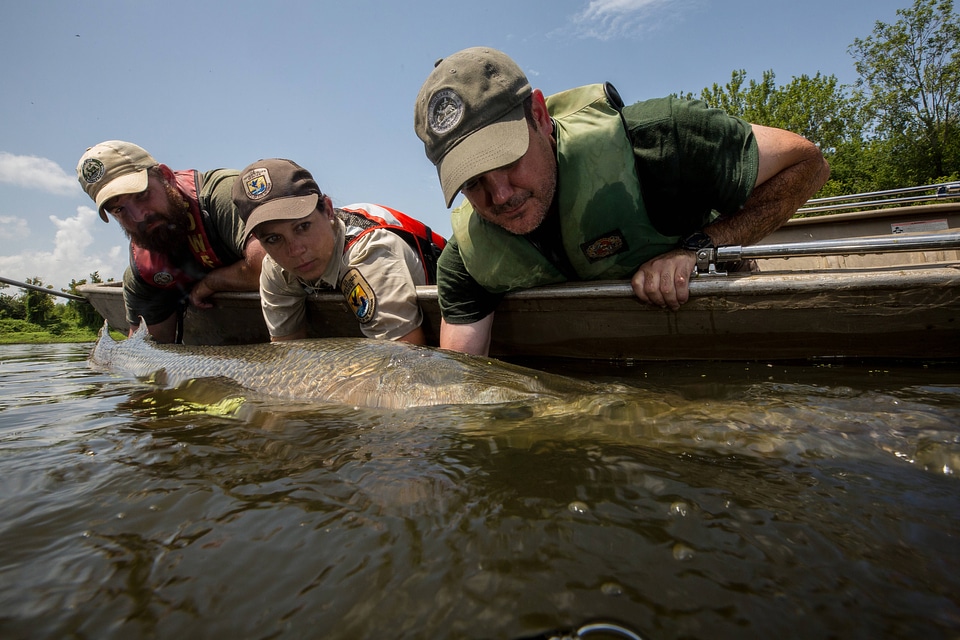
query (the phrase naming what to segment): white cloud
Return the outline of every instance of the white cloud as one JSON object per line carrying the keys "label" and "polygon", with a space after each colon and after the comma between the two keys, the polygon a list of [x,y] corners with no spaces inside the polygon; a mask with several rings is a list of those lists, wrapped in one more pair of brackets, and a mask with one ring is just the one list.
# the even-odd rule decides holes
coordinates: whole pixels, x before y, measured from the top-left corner
{"label": "white cloud", "polygon": [[22,156],[0,151],[0,182],[8,183],[22,187],[41,190],[60,195],[77,195],[79,191],[79,185],[75,176],[68,174],[57,164],[49,159],[33,156]]}
{"label": "white cloud", "polygon": [[[56,229],[52,251],[26,251],[20,254],[0,256],[0,273],[12,279],[23,281],[27,278],[39,277],[45,285],[52,285],[56,289],[66,288],[71,280],[86,278],[96,270],[104,279],[121,277],[127,261],[126,246],[112,246],[100,252],[93,251],[94,238],[93,233],[100,221],[96,211],[86,206],[79,206],[76,216],[63,219],[53,216],[49,217]],[[4,245],[9,248],[10,243]]]}
{"label": "white cloud", "polygon": [[30,236],[30,231],[28,223],[24,218],[13,216],[0,216],[0,239],[21,241],[24,238]]}
{"label": "white cloud", "polygon": [[591,0],[585,9],[571,17],[570,30],[580,37],[607,40],[620,37],[632,37],[644,32],[656,29],[681,17],[686,7],[692,4],[691,0]]}

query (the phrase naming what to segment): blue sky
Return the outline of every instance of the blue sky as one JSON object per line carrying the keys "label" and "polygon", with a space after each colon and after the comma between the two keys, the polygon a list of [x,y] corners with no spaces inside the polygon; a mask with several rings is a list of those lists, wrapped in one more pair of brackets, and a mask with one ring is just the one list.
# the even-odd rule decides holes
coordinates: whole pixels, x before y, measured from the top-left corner
{"label": "blue sky", "polygon": [[76,162],[86,148],[106,139],[125,139],[144,146],[158,161],[177,169],[240,168],[263,157],[287,157],[308,168],[337,205],[369,201],[398,208],[448,235],[451,227],[435,172],[413,130],[413,101],[435,60],[468,46],[492,46],[511,55],[545,94],[588,83],[611,80],[627,102],[726,83],[733,70],[743,68],[751,79],[772,68],[780,85],[799,75],[832,74],[847,85],[857,79],[848,48],[855,38],[869,36],[876,21],[896,22],[896,10],[913,4],[907,0],[492,0],[485,2],[401,2],[380,0],[244,1],[43,0],[6,3],[0,30],[0,52],[6,61],[0,103],[0,275],[18,280],[36,276],[59,288],[94,271],[119,280],[126,262],[126,241],[116,221],[103,225],[75,178]]}

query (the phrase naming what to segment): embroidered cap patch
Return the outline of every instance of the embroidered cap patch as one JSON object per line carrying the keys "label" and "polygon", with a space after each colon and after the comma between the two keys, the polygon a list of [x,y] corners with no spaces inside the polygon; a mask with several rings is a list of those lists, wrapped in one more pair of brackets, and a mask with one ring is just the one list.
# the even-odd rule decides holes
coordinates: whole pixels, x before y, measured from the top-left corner
{"label": "embroidered cap patch", "polygon": [[453,89],[443,89],[433,95],[428,106],[428,124],[435,134],[441,135],[449,131],[459,124],[464,114],[464,104],[460,96]]}
{"label": "embroidered cap patch", "polygon": [[259,200],[265,197],[269,194],[272,187],[272,183],[268,170],[264,168],[256,168],[247,172],[241,179],[243,183],[245,193],[250,200]]}
{"label": "embroidered cap patch", "polygon": [[83,163],[81,167],[81,175],[87,183],[92,184],[100,180],[105,175],[105,166],[99,159],[93,158],[88,158]]}

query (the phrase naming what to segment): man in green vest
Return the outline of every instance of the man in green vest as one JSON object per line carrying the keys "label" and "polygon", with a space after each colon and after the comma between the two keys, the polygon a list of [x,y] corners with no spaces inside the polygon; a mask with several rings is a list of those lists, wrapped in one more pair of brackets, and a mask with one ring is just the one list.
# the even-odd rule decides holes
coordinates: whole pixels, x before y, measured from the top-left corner
{"label": "man in green vest", "polygon": [[609,83],[580,87],[545,98],[506,54],[490,48],[468,48],[439,61],[419,92],[415,107],[415,128],[429,159],[436,165],[447,207],[460,191],[466,201],[452,212],[453,234],[438,263],[438,292],[442,315],[440,344],[444,348],[486,355],[496,306],[506,292],[572,280],[629,279],[639,300],[676,311],[688,299],[697,248],[755,243],[779,227],[828,180],[829,168],[818,148],[806,139],[784,130],[751,124],[697,101],[661,98],[625,106]]}

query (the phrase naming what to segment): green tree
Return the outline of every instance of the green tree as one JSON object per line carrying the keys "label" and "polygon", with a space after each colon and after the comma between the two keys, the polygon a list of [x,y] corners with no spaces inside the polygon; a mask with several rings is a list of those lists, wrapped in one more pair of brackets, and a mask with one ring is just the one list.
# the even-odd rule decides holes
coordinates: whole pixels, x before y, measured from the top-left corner
{"label": "green tree", "polygon": [[874,139],[886,140],[884,151],[891,153],[891,179],[906,183],[924,184],[957,175],[960,170],[960,124],[957,119],[960,106],[960,18],[953,10],[952,0],[915,0],[911,8],[896,10],[900,18],[894,25],[877,21],[872,35],[862,39],[857,38],[849,49],[860,77],[856,86]]}
{"label": "green tree", "polygon": [[701,91],[700,98],[710,106],[720,108],[752,123],[781,128],[795,132],[814,142],[826,153],[834,150],[846,141],[858,138],[862,129],[855,105],[835,76],[825,76],[818,72],[815,76],[801,75],[782,87],[777,87],[773,70],[764,71],[760,80],[746,82],[746,71],[741,69],[732,72],[730,81],[722,87],[716,84]]}
{"label": "green tree", "polygon": [[[87,327],[95,330],[100,328],[103,324],[104,320],[102,316],[96,311],[92,305],[84,301],[69,300],[65,305],[80,326]],[[72,278],[67,289],[62,290],[75,295],[79,295],[77,288],[88,283],[87,279],[76,280]],[[103,281],[98,271],[89,274],[89,284],[101,284]]]}
{"label": "green tree", "polygon": [[[26,310],[24,306],[23,301],[20,296],[12,296],[5,293],[0,293],[0,318],[8,318],[22,320],[26,319]],[[0,283],[0,289],[7,289],[8,285],[4,283]]]}
{"label": "green tree", "polygon": [[[54,301],[52,295],[29,289],[24,293],[24,301],[26,312],[26,320],[31,323],[43,326],[55,318]],[[25,279],[25,283],[43,287],[42,280],[38,277]],[[52,286],[46,287],[52,289]]]}
{"label": "green tree", "polygon": [[825,154],[833,154],[846,143],[859,141],[862,136],[862,123],[856,105],[834,75],[824,76],[818,72],[815,76],[802,75],[794,78],[776,92],[776,99],[770,124],[801,135],[817,144]]}
{"label": "green tree", "polygon": [[[816,144],[832,164],[839,154],[844,153],[852,156],[861,150],[863,128],[856,104],[834,75],[826,76],[818,72],[815,76],[803,75],[792,78],[788,84],[778,88],[773,70],[764,71],[760,80],[747,80],[746,70],[732,71],[730,82],[722,86],[715,84],[701,91],[699,98],[711,106],[719,108],[755,124],[785,129],[803,136]],[[850,157],[848,170],[836,173],[820,194],[854,193],[846,190],[865,182],[854,158]],[[864,185],[868,191],[872,185]]]}

